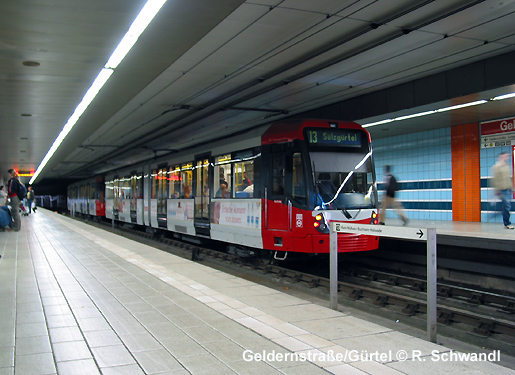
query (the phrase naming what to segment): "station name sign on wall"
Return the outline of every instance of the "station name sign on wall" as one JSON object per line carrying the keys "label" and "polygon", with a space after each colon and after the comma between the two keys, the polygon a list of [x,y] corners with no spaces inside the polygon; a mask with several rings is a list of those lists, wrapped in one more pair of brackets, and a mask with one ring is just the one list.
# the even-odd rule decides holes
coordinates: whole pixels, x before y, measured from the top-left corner
{"label": "station name sign on wall", "polygon": [[505,119],[481,123],[481,148],[487,148],[507,146],[515,145],[515,117],[510,118]]}

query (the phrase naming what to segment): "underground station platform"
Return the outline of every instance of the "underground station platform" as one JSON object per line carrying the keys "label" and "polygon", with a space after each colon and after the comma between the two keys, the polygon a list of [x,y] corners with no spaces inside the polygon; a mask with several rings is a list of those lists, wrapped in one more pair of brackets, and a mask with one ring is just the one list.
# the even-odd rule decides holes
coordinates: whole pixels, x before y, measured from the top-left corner
{"label": "underground station platform", "polygon": [[393,329],[365,319],[344,306],[335,311],[324,305],[217,270],[40,208],[37,213],[23,218],[21,232],[0,232],[0,374],[311,374],[515,374],[513,360],[496,351],[457,348],[442,339],[434,343],[412,334],[409,329]]}

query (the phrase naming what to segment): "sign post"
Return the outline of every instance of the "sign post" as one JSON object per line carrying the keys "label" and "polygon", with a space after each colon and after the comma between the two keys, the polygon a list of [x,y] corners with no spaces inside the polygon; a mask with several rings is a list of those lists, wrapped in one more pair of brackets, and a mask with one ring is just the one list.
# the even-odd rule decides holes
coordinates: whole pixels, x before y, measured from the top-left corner
{"label": "sign post", "polygon": [[437,268],[436,245],[436,229],[432,228],[401,227],[385,226],[339,222],[331,222],[330,229],[330,307],[335,310],[338,310],[337,303],[338,282],[337,279],[337,257],[338,253],[337,244],[337,233],[352,233],[417,241],[427,241],[427,286],[426,290],[427,296],[427,324],[428,340],[432,342],[436,342],[436,337],[437,327],[436,323],[437,303],[437,296],[436,292],[437,286],[436,278]]}
{"label": "sign post", "polygon": [[437,275],[436,238],[436,228],[429,228],[427,231],[427,284],[426,288],[427,300],[427,328],[428,340],[435,343],[437,334]]}
{"label": "sign post", "polygon": [[338,232],[331,230],[330,233],[330,308],[334,310],[338,310],[338,263],[337,238]]}

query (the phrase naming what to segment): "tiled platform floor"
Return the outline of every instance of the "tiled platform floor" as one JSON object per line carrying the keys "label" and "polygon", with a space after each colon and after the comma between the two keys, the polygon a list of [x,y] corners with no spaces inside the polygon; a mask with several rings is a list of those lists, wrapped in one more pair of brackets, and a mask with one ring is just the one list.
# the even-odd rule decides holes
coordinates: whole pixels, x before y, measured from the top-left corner
{"label": "tiled platform floor", "polygon": [[[488,361],[444,361],[441,353],[450,353],[449,349],[363,320],[344,312],[338,312],[175,256],[41,209],[38,213],[22,220],[22,232],[0,233],[0,375],[15,374],[234,374],[398,374],[515,374],[513,370]],[[247,360],[252,353],[265,355],[265,360]],[[331,362],[328,353],[341,356],[344,360]],[[310,361],[296,360],[293,355],[309,357]]]}

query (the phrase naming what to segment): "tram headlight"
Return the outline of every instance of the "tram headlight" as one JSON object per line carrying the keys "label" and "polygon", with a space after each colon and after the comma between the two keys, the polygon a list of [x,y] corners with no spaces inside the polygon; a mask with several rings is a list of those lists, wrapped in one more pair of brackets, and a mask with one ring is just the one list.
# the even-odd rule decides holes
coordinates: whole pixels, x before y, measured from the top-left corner
{"label": "tram headlight", "polygon": [[323,233],[327,233],[328,232],[328,228],[327,224],[323,215],[319,214],[317,214],[314,218],[314,222],[313,224],[315,228],[319,231]]}
{"label": "tram headlight", "polygon": [[376,212],[374,211],[373,210],[371,217],[371,224],[378,225],[378,216]]}

